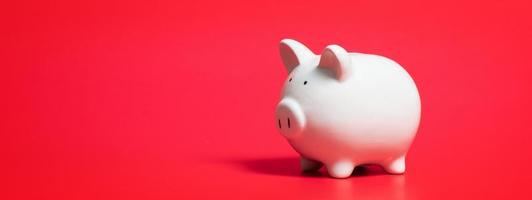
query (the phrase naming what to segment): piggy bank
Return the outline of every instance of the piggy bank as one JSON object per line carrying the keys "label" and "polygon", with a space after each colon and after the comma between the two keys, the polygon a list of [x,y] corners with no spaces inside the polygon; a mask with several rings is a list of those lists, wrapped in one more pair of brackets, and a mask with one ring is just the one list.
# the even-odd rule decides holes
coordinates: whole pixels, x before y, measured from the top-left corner
{"label": "piggy bank", "polygon": [[280,52],[282,60],[289,74],[284,84],[282,95],[275,112],[275,123],[280,132],[301,158],[301,167],[303,171],[319,170],[324,164],[330,176],[337,178],[345,178],[350,176],[356,166],[367,164],[381,165],[387,173],[400,174],[405,173],[405,157],[416,134],[420,120],[421,109],[418,91],[412,77],[397,63],[383,56],[359,53],[350,53],[338,45],[328,45],[320,55],[316,55],[301,43],[290,39],[285,39],[280,42]]}

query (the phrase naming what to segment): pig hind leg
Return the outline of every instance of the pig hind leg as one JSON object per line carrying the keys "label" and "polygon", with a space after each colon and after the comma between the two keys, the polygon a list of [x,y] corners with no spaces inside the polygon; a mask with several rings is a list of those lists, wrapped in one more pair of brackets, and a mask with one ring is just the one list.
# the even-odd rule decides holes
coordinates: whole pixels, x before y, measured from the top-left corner
{"label": "pig hind leg", "polygon": [[404,155],[383,164],[384,169],[389,173],[394,174],[401,174],[405,172],[405,155]]}

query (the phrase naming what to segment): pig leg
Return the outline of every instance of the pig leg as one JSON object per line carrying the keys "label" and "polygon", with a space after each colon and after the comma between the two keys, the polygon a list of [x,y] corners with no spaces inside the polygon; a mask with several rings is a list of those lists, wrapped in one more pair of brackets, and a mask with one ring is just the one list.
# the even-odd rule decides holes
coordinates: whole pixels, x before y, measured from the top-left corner
{"label": "pig leg", "polygon": [[302,171],[307,172],[311,171],[315,171],[321,168],[323,165],[322,163],[314,160],[309,159],[302,157],[301,156],[300,163]]}
{"label": "pig leg", "polygon": [[346,178],[350,176],[351,176],[355,166],[351,161],[339,161],[331,164],[327,164],[327,169],[330,176],[337,178]]}
{"label": "pig leg", "polygon": [[401,174],[405,172],[405,157],[404,155],[397,158],[388,162],[383,165],[384,169],[389,173],[394,174]]}

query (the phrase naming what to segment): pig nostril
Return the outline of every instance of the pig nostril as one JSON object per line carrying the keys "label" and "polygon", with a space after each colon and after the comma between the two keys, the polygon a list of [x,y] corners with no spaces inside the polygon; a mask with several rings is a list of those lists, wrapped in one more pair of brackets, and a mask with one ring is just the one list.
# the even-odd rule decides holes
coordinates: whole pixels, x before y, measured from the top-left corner
{"label": "pig nostril", "polygon": [[287,119],[288,128],[290,128],[290,118]]}
{"label": "pig nostril", "polygon": [[281,122],[279,118],[278,121],[278,125],[281,130],[282,126],[281,128]]}

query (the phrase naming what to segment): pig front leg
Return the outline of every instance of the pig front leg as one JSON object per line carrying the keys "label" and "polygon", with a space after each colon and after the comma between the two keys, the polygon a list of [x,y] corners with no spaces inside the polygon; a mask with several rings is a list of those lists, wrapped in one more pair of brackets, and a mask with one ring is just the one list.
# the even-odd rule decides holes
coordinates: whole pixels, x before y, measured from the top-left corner
{"label": "pig front leg", "polygon": [[301,156],[300,162],[301,168],[303,172],[306,172],[315,171],[321,168],[323,165],[321,162],[310,159],[309,159],[302,157]]}
{"label": "pig front leg", "polygon": [[330,176],[337,178],[345,178],[350,177],[354,169],[355,165],[353,162],[349,161],[339,161],[329,164],[327,164],[327,170]]}
{"label": "pig front leg", "polygon": [[404,155],[392,160],[384,163],[383,166],[385,170],[389,173],[394,174],[403,174],[405,171],[405,155]]}

